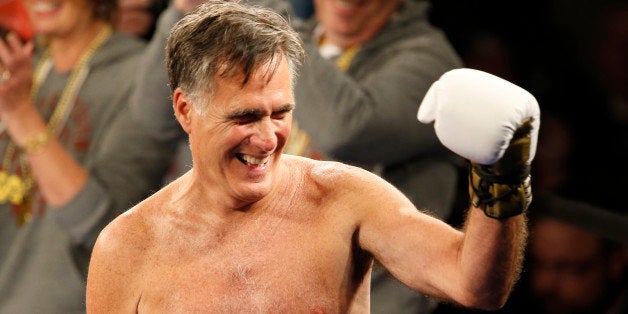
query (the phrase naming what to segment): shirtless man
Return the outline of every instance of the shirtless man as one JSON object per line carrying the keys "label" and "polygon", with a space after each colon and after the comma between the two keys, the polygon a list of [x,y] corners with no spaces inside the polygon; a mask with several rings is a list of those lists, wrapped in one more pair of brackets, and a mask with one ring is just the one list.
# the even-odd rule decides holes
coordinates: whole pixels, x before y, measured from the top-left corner
{"label": "shirtless man", "polygon": [[[527,231],[524,212],[530,200],[528,166],[534,155],[538,125],[538,106],[530,94],[511,84],[482,72],[466,69],[444,75],[426,97],[418,116],[424,123],[436,120],[435,127],[443,144],[472,161],[472,200],[464,232],[417,210],[406,197],[386,181],[365,170],[333,162],[317,161],[281,153],[291,128],[295,73],[303,53],[298,37],[281,17],[270,11],[230,2],[209,2],[178,22],[170,35],[167,46],[167,59],[175,116],[189,136],[194,168],[114,220],[100,235],[92,255],[87,284],[87,313],[188,313],[193,312],[216,313],[368,313],[371,265],[377,258],[392,274],[411,288],[440,299],[475,308],[496,309],[504,304],[518,275]],[[509,185],[487,183],[493,173],[511,178]]]}

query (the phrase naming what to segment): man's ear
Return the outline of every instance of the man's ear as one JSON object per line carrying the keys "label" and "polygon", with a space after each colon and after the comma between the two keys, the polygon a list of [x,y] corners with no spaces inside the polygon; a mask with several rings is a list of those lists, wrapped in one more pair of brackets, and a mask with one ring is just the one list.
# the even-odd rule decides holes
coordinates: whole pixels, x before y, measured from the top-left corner
{"label": "man's ear", "polygon": [[185,132],[189,134],[191,131],[191,122],[193,111],[192,104],[188,96],[184,93],[182,89],[177,87],[173,93],[173,107],[175,116],[179,123],[182,127]]}

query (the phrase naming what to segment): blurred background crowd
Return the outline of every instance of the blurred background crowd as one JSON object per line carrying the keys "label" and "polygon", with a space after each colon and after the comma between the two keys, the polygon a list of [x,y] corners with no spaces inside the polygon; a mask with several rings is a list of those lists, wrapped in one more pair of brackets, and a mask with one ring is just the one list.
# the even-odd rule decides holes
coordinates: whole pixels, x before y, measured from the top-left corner
{"label": "blurred background crowd", "polygon": [[[522,277],[502,313],[628,313],[628,302],[626,273],[628,234],[628,89],[628,2],[616,0],[535,1],[517,2],[491,0],[475,1],[432,0],[428,13],[429,24],[441,29],[460,59],[459,65],[453,57],[451,67],[463,66],[485,71],[510,81],[528,90],[537,98],[542,110],[539,144],[532,168],[534,200],[530,209],[530,240]],[[148,44],[155,35],[158,19],[169,5],[168,0],[118,0],[115,16],[111,23],[117,32],[128,34]],[[28,39],[35,37],[34,29],[18,17],[26,12],[17,10],[15,6],[21,0],[0,0],[0,27],[16,31],[22,37]],[[316,14],[313,2],[309,0],[291,0],[295,15],[303,19],[314,18]],[[454,225],[461,226],[464,216],[462,203],[456,202],[450,209],[435,214]],[[477,313],[449,304],[438,303],[421,309],[435,313]],[[399,171],[414,171],[419,168],[392,168],[390,174],[376,163],[372,170],[382,174],[394,183],[400,178]],[[326,150],[324,156],[350,162],[357,158],[341,150]],[[456,187],[463,203],[466,186],[464,181]],[[386,308],[373,304],[373,312],[387,313]],[[170,167],[170,176],[176,176],[176,165]],[[394,312],[411,313],[399,306]],[[297,121],[307,129],[307,120]],[[399,179],[400,188],[408,182]],[[9,294],[0,294],[0,313],[3,296]]]}
{"label": "blurred background crowd", "polygon": [[[542,113],[539,145],[533,167],[533,188],[536,195],[531,207],[531,235],[523,275],[502,313],[622,313],[626,312],[626,279],[627,207],[625,196],[628,185],[624,179],[628,173],[627,151],[628,139],[628,4],[624,1],[530,1],[524,2],[435,0],[433,4],[432,21],[443,29],[468,67],[480,69],[507,79],[529,90],[538,100]],[[439,313],[466,312],[447,305],[440,305]]]}

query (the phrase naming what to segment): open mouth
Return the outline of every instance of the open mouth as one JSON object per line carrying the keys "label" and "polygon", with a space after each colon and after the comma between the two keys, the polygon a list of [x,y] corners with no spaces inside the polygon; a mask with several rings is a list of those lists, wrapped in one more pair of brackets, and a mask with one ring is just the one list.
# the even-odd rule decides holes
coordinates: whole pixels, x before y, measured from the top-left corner
{"label": "open mouth", "polygon": [[265,157],[260,159],[261,158],[256,158],[249,155],[247,155],[240,153],[236,153],[236,158],[248,166],[255,167],[262,167],[266,165],[270,159],[271,155]]}

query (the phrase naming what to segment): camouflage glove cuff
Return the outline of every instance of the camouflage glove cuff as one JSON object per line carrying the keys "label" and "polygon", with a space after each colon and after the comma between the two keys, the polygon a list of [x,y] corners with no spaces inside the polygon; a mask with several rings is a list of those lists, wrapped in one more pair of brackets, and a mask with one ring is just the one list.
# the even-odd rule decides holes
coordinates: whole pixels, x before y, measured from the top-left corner
{"label": "camouflage glove cuff", "polygon": [[508,148],[502,158],[492,165],[482,165],[470,162],[469,181],[469,191],[472,204],[477,207],[481,207],[487,216],[498,219],[510,217],[524,213],[532,200],[530,166],[527,162],[530,148],[530,135],[531,123],[528,119],[515,132]]}

